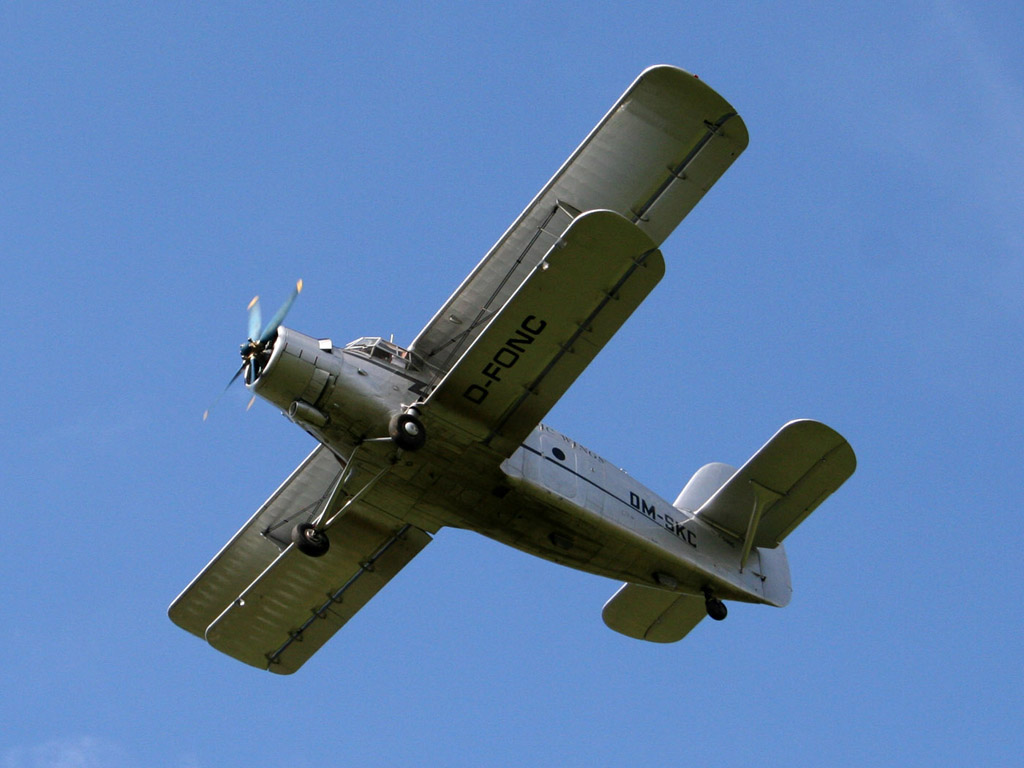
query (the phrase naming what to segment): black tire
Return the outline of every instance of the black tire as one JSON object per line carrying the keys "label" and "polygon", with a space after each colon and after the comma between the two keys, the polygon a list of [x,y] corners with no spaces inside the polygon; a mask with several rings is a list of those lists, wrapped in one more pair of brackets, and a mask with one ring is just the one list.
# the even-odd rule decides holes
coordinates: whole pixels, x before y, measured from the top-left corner
{"label": "black tire", "polygon": [[706,600],[706,609],[708,614],[713,620],[720,621],[725,619],[728,613],[727,608],[723,602],[713,597],[708,597]]}
{"label": "black tire", "polygon": [[292,531],[291,537],[293,542],[300,551],[309,557],[321,557],[329,550],[330,542],[326,534],[322,531],[318,531],[314,526],[305,523],[296,525]]}
{"label": "black tire", "polygon": [[392,418],[389,427],[389,435],[399,448],[408,451],[415,451],[422,447],[426,440],[426,432],[422,423],[416,416],[409,413],[401,413]]}

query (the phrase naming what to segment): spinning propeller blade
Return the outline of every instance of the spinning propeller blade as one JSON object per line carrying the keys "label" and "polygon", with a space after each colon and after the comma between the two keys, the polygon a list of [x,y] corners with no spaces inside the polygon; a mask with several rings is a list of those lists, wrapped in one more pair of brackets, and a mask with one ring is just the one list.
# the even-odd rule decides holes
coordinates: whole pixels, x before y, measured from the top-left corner
{"label": "spinning propeller blade", "polygon": [[[276,337],[277,331],[304,285],[300,278],[288,299],[260,332],[261,312],[258,295],[253,298],[248,305],[248,334],[247,343],[241,346],[242,364],[213,403],[203,414],[203,421],[207,420],[209,413],[242,374],[246,372],[246,382],[249,383],[258,376],[258,371],[253,370],[257,364],[259,356],[267,349],[268,343]],[[246,409],[250,409],[256,397],[252,397]]]}
{"label": "spinning propeller blade", "polygon": [[246,360],[236,372],[226,386],[207,410],[204,411],[203,416],[203,421],[206,421],[210,412],[239,377],[243,372],[248,362]]}
{"label": "spinning propeller blade", "polygon": [[257,340],[262,323],[259,301],[259,297],[257,294],[250,302],[248,306],[248,340]]}
{"label": "spinning propeller blade", "polygon": [[259,343],[264,343],[270,340],[276,333],[277,329],[283,321],[298,295],[301,292],[303,285],[301,278],[297,283],[290,296],[264,328],[258,339]]}

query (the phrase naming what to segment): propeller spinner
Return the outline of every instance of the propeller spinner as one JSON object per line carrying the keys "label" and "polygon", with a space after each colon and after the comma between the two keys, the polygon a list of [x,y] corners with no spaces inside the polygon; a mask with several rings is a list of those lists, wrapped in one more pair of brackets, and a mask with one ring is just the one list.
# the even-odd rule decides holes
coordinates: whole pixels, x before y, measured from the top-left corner
{"label": "propeller spinner", "polygon": [[[242,363],[225,388],[210,407],[203,413],[203,421],[207,419],[210,411],[243,373],[245,374],[245,383],[250,384],[258,377],[265,361],[265,353],[277,334],[277,330],[284,320],[302,289],[303,283],[300,278],[289,297],[264,327],[260,330],[262,320],[259,300],[259,296],[255,296],[248,305],[248,340],[240,348]],[[253,404],[250,400],[248,408]]]}

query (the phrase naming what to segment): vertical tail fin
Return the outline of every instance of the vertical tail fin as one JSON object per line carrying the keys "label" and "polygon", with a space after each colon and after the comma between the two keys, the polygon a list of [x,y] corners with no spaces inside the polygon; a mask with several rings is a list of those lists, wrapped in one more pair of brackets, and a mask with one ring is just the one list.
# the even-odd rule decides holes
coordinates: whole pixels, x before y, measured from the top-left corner
{"label": "vertical tail fin", "polygon": [[702,467],[694,474],[680,493],[673,505],[677,509],[694,512],[702,507],[705,502],[735,474],[736,468],[728,464],[713,462]]}

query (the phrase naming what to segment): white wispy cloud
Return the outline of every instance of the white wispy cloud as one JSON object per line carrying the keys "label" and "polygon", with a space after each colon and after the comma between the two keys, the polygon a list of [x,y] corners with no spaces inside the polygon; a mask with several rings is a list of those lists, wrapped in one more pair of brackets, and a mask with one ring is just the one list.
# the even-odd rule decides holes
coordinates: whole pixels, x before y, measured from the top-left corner
{"label": "white wispy cloud", "polygon": [[16,747],[9,750],[3,755],[3,768],[129,768],[134,764],[128,757],[124,749],[110,742],[88,736],[70,740],[54,740],[39,745]]}
{"label": "white wispy cloud", "polygon": [[[11,748],[0,754],[0,767],[5,768],[137,768],[143,764],[121,745],[111,741],[91,736],[84,736],[72,739],[55,739],[38,744]],[[194,755],[170,759],[165,765],[176,765],[182,768],[198,768],[199,764]]]}

